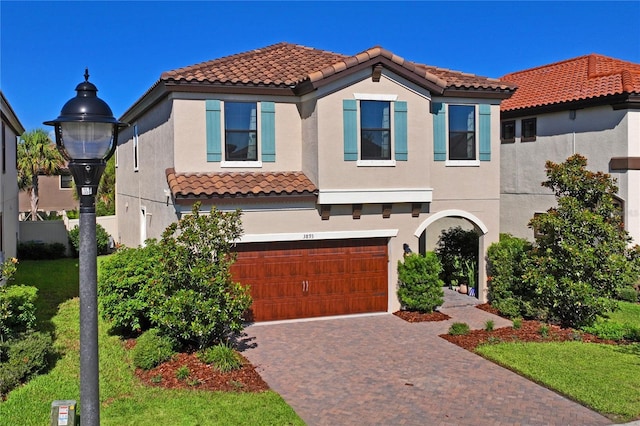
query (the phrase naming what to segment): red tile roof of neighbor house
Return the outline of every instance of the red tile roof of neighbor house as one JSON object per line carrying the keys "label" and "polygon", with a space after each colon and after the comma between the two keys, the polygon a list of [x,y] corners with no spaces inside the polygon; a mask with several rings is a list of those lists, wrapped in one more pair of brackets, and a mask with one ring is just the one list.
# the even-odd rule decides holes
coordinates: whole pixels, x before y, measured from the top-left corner
{"label": "red tile roof of neighbor house", "polygon": [[597,54],[592,54],[505,75],[500,80],[515,84],[519,87],[511,98],[502,101],[501,106],[502,112],[597,98],[607,96],[623,94],[640,94],[640,64],[625,61]]}
{"label": "red tile roof of neighbor house", "polygon": [[388,61],[415,75],[416,78],[423,79],[442,88],[466,88],[504,90],[511,91],[515,86],[498,80],[416,63],[408,61],[383,48],[377,46],[352,56],[345,55],[289,43],[283,42],[277,44],[213,60],[162,73],[160,81],[212,83],[241,86],[252,86],[292,87],[307,82],[313,83],[355,67],[372,59],[380,58]]}
{"label": "red tile roof of neighbor house", "polygon": [[208,173],[176,173],[172,167],[166,170],[167,182],[174,197],[199,197],[208,198],[243,197],[265,195],[284,195],[288,196],[295,195],[314,195],[317,191],[316,187],[303,172],[234,172]]}

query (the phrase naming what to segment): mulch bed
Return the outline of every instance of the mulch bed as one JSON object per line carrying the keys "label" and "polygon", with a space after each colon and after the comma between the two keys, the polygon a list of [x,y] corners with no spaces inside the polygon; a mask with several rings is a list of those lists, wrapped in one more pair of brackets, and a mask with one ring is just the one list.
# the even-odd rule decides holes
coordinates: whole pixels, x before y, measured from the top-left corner
{"label": "mulch bed", "polygon": [[[197,357],[195,353],[179,353],[170,360],[150,370],[136,369],[135,374],[143,383],[149,386],[160,387],[170,389],[195,389],[211,391],[238,392],[262,392],[270,389],[268,385],[255,370],[255,368],[244,356],[240,355],[243,361],[243,366],[238,370],[222,373],[210,365],[202,363]],[[190,375],[185,379],[178,379],[178,371],[183,367],[187,367]],[[135,340],[124,343],[129,350],[135,344]]]}
{"label": "mulch bed", "polygon": [[[574,341],[578,340],[586,342],[613,344],[619,344],[614,341],[601,339],[593,335],[570,329],[563,329],[558,326],[546,324],[538,321],[522,321],[522,325],[518,330],[511,327],[498,328],[491,331],[481,330],[472,330],[466,335],[453,336],[448,334],[438,336],[463,348],[473,352],[477,346],[488,343],[511,342],[549,342]],[[395,315],[409,322],[436,321],[447,320],[451,317],[439,312],[427,314],[410,311],[397,311]],[[475,306],[477,308],[495,315],[499,315],[498,310],[486,303]],[[542,327],[547,328],[546,334],[541,331]]]}

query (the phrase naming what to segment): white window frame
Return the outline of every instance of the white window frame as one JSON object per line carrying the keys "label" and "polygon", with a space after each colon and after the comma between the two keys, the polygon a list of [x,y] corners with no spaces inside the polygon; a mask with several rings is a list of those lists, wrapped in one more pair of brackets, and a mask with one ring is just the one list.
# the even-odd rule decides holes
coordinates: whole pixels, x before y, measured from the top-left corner
{"label": "white window frame", "polygon": [[[396,167],[395,152],[394,118],[395,110],[395,101],[397,101],[398,96],[393,94],[380,94],[358,93],[354,93],[354,97],[357,101],[357,146],[358,158],[356,162],[357,167]],[[391,160],[361,160],[361,112],[360,101],[385,101],[390,103],[389,119],[390,123],[390,148]]]}
{"label": "white window frame", "polygon": [[[479,106],[475,103],[446,103],[446,155],[445,166],[450,167],[480,167],[479,152]],[[449,130],[450,116],[450,112],[449,108],[452,106],[474,106],[474,120],[475,142],[475,160],[449,160],[450,148],[450,134]]]}
{"label": "white window frame", "polygon": [[133,169],[135,172],[139,171],[139,148],[138,125],[134,123],[133,130]]}
{"label": "white window frame", "polygon": [[[229,101],[221,101],[221,133],[221,152],[222,160],[220,164],[221,168],[261,168],[263,165],[261,160],[262,152],[261,111],[261,101],[256,101],[227,100]],[[226,137],[225,114],[225,102],[236,103],[256,103],[256,115],[257,155],[258,161],[228,161],[225,159],[226,153]]]}

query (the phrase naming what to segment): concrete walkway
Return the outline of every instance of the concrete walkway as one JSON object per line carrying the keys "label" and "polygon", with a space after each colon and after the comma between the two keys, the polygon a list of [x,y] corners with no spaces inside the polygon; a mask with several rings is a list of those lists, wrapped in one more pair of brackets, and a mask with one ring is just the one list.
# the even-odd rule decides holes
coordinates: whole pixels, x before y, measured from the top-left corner
{"label": "concrete walkway", "polygon": [[285,399],[308,425],[588,425],[609,425],[612,421],[588,409],[438,337],[447,331],[452,322],[465,321],[473,328],[482,328],[487,319],[493,319],[497,328],[508,325],[508,321],[475,308],[473,298],[448,294],[441,311],[451,316],[451,320],[440,322],[408,323],[390,314],[355,316],[331,319],[252,325],[246,329],[248,348],[243,352],[268,384]]}

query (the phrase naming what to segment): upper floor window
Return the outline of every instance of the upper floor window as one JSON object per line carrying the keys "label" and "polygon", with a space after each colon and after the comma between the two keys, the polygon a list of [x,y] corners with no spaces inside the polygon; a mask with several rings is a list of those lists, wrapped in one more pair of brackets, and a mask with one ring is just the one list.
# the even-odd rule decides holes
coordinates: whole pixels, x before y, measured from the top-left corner
{"label": "upper floor window", "polygon": [[257,120],[257,107],[256,103],[234,102],[224,102],[225,140],[225,161],[258,161],[258,143]]}
{"label": "upper floor window", "polygon": [[449,110],[449,160],[476,160],[476,131],[475,106],[463,105],[450,105]]}
{"label": "upper floor window", "polygon": [[360,132],[361,138],[360,142],[361,152],[361,160],[391,160],[391,130],[390,107],[390,102],[386,101],[363,101],[360,102]]}
{"label": "upper floor window", "polygon": [[510,143],[515,141],[515,120],[501,121],[501,139],[502,143]]}
{"label": "upper floor window", "polygon": [[63,189],[68,189],[72,188],[72,184],[73,178],[71,175],[60,175],[60,188]]}
{"label": "upper floor window", "polygon": [[521,138],[522,142],[528,142],[536,140],[537,132],[537,121],[535,117],[533,118],[522,119],[521,126]]}

